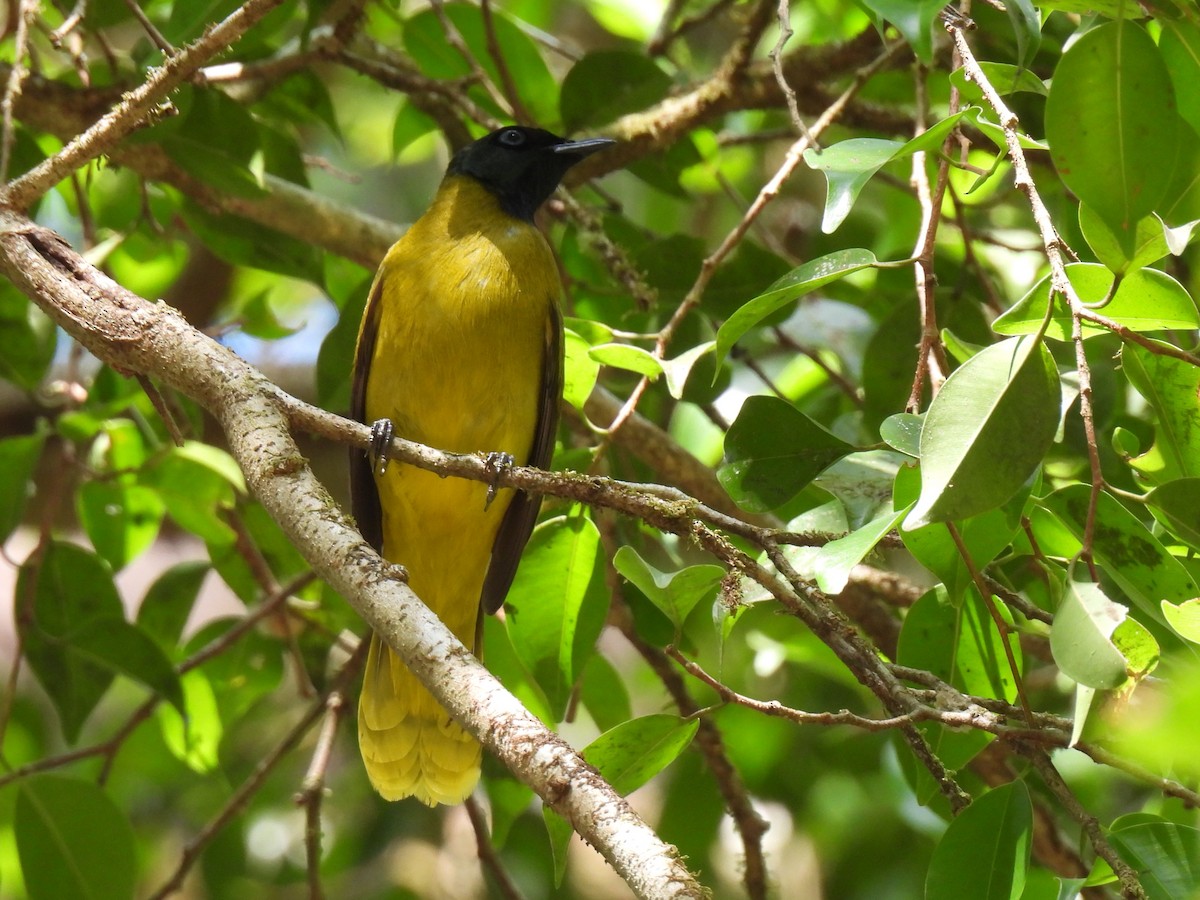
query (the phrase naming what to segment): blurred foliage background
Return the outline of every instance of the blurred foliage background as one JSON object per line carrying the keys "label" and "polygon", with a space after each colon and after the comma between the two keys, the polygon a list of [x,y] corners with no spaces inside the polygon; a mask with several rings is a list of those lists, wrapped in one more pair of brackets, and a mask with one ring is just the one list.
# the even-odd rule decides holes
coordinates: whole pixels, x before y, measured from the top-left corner
{"label": "blurred foliage background", "polygon": [[[1195,223],[1200,217],[1200,14],[1191,0],[978,4],[953,26],[974,51],[966,65],[932,3],[909,0],[594,0],[445,3],[284,0],[161,105],[153,121],[39,198],[30,213],[131,292],[167,302],[301,399],[344,413],[357,322],[376,261],[431,199],[452,148],[512,120],[621,142],[583,164],[541,218],[563,265],[568,390],[555,467],[677,487],[717,511],[704,522],[726,549],[551,497],[509,601],[514,615],[487,622],[485,662],[534,711],[581,749],[618,726],[638,753],[600,757],[653,777],[631,800],[717,896],[836,898],[1138,896],[1194,898],[1200,882],[1197,780],[1200,504]],[[0,894],[7,897],[581,897],[627,897],[629,889],[576,838],[566,863],[533,795],[489,760],[477,805],[491,825],[485,866],[466,810],[385,804],[369,790],[345,710],[326,701],[356,691],[344,666],[363,627],[258,506],[197,404],[95,362],[8,281],[0,284],[0,595],[12,602],[0,635],[5,685],[0,715]],[[50,156],[238,2],[9,2],[3,42],[3,178],[14,178]],[[319,477],[344,498],[346,448],[310,438],[302,445]],[[1043,231],[1011,148],[1024,146]],[[922,738],[948,771],[939,776],[912,751]],[[323,722],[337,728],[328,761],[315,754]],[[1004,121],[980,88],[981,77],[1013,113]],[[314,808],[322,826],[319,846],[305,827]],[[865,688],[884,665],[895,683]],[[554,628],[571,651],[543,646]]]}

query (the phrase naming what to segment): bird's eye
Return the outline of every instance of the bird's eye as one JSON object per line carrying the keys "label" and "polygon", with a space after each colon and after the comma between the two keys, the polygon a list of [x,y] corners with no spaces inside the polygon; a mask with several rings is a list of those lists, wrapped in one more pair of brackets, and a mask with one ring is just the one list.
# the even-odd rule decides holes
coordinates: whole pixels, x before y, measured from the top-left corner
{"label": "bird's eye", "polygon": [[514,128],[502,130],[498,138],[501,144],[508,147],[518,147],[523,145],[526,140],[524,133],[518,129]]}

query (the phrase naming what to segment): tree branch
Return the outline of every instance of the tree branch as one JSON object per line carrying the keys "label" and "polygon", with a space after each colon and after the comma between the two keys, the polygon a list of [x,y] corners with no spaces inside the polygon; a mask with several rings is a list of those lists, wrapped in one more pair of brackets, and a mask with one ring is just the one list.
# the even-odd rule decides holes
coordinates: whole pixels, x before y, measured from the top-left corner
{"label": "tree branch", "polygon": [[294,443],[277,391],[257,370],[191,326],[175,311],[132,294],[84,261],[58,235],[9,210],[0,211],[0,271],[95,356],[123,370],[149,374],[198,401],[219,421],[250,488],[313,567],[396,652],[446,709],[608,860],[637,896],[648,898],[703,897],[703,890],[678,857],[579,755],[519,703],[451,633],[365,542],[314,475]]}

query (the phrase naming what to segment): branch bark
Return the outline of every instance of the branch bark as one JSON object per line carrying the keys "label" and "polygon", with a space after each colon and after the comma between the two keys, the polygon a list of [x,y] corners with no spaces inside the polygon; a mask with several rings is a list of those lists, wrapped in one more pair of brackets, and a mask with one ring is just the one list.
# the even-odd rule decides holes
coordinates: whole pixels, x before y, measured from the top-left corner
{"label": "branch bark", "polygon": [[706,893],[677,855],[571,747],[547,729],[504,688],[370,548],[312,472],[289,433],[289,421],[275,388],[258,371],[188,324],[175,310],[134,295],[87,263],[55,233],[8,209],[0,211],[0,271],[94,355],[123,371],[147,374],[195,399],[219,421],[250,488],[313,567],[387,641],[449,711],[603,855],[639,898],[694,898]]}

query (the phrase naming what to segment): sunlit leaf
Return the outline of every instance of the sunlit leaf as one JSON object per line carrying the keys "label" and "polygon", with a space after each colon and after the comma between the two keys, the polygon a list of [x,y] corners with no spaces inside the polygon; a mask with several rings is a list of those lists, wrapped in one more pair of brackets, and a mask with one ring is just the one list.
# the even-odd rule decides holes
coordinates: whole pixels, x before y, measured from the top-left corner
{"label": "sunlit leaf", "polygon": [[1001,505],[1016,493],[1038,467],[1055,436],[1060,416],[1060,392],[1057,371],[1047,349],[1035,338],[1020,338],[989,346],[955,371],[945,383],[926,413],[920,443],[922,482],[921,497],[903,525],[906,530],[938,521],[963,519]]}
{"label": "sunlit leaf", "polygon": [[516,654],[542,687],[557,716],[561,716],[603,626],[608,606],[608,592],[604,589],[603,568],[599,535],[591,521],[580,514],[546,521],[534,531],[507,599],[506,620]]}
{"label": "sunlit leaf", "polygon": [[886,535],[897,527],[909,510],[905,507],[893,513],[883,515],[845,536],[830,542],[821,547],[813,559],[812,563],[818,585],[822,591],[832,595],[840,593],[848,583],[850,571],[863,560]]}
{"label": "sunlit leaf", "polygon": [[1175,88],[1175,97],[1179,107],[1179,114],[1195,129],[1200,132],[1200,93],[1195,89],[1200,82],[1200,27],[1195,20],[1164,18],[1161,22],[1163,30],[1158,47]]}
{"label": "sunlit leaf", "polygon": [[157,536],[165,511],[165,506],[157,491],[144,485],[119,483],[115,481],[93,481],[82,485],[76,496],[79,519],[94,548],[115,570],[119,570],[151,546]]}
{"label": "sunlit leaf", "polygon": [[602,734],[582,751],[583,758],[596,768],[609,784],[621,795],[627,795],[643,785],[678,757],[681,752],[689,745],[699,726],[699,721],[665,714],[645,716],[628,721]]}
{"label": "sunlit leaf", "polygon": [[860,249],[849,249],[834,252],[805,263],[774,282],[768,289],[742,306],[727,319],[718,331],[716,342],[717,362],[723,362],[734,344],[749,331],[778,309],[806,294],[833,281],[874,265],[878,261],[872,252]]}
{"label": "sunlit leaf", "polygon": [[626,546],[618,549],[613,559],[613,564],[618,572],[638,588],[679,628],[698,603],[711,595],[726,574],[724,568],[716,565],[694,565],[672,572],[664,572],[649,564],[631,547]]}
{"label": "sunlit leaf", "polygon": [[1200,644],[1200,597],[1178,604],[1162,601],[1162,611],[1169,625],[1181,636],[1194,643]]}
{"label": "sunlit leaf", "polygon": [[1091,583],[1072,580],[1064,593],[1051,630],[1051,648],[1055,661],[1064,674],[1076,681],[1089,687],[1106,690],[1119,686],[1126,679],[1126,661],[1111,640],[1112,633],[1125,618],[1128,610],[1107,597],[1099,586]]}
{"label": "sunlit leaf", "polygon": [[888,417],[882,422],[879,429],[881,439],[894,449],[914,458],[919,458],[919,447],[920,435],[924,419],[923,415],[919,415],[908,413],[898,413]]}
{"label": "sunlit leaf", "polygon": [[582,409],[594,387],[599,373],[601,364],[590,355],[590,345],[583,337],[570,329],[564,329],[564,399],[577,409]]}
{"label": "sunlit leaf", "polygon": [[[1137,269],[1126,274],[1111,299],[1094,311],[1134,331],[1146,332],[1200,328],[1200,314],[1193,299],[1179,282],[1162,272],[1152,269]],[[1032,334],[1041,329],[1050,295],[1050,281],[1048,276],[1040,281],[1021,299],[993,322],[993,329],[1002,334]],[[1099,304],[1109,296],[1114,280],[1113,274],[1104,266],[1087,262],[1067,265],[1067,274],[1081,301],[1087,304]],[[1046,336],[1064,341],[1072,340],[1072,317],[1064,299],[1056,295],[1054,309]],[[1080,324],[1085,338],[1110,333],[1110,329],[1084,320]]]}

